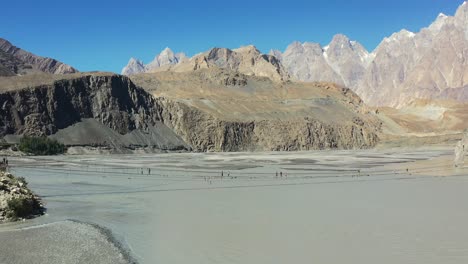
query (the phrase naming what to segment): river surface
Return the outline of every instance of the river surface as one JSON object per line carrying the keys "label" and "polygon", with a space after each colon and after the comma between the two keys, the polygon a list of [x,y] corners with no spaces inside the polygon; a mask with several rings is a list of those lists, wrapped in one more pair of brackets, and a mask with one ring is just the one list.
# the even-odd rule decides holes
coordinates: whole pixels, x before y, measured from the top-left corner
{"label": "river surface", "polygon": [[[333,151],[273,153],[204,153],[121,155],[95,155],[15,158],[10,160],[15,176],[25,176],[30,187],[46,201],[47,215],[26,222],[3,225],[0,230],[20,228],[71,219],[99,225],[111,230],[116,239],[127,246],[139,263],[189,263],[193,264],[222,263],[256,264],[265,263],[355,263],[363,264],[393,263],[455,264],[468,263],[468,176],[458,170],[458,176],[440,177],[447,169],[437,160],[442,156],[452,154],[450,149],[423,149],[410,151],[399,149],[391,150]],[[430,166],[414,167],[406,171],[405,166],[429,159]]]}

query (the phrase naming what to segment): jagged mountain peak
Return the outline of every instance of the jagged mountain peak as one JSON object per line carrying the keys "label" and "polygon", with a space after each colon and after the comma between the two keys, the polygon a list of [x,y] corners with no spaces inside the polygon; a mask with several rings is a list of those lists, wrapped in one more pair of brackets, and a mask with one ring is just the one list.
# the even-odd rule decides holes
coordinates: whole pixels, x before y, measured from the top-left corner
{"label": "jagged mountain peak", "polygon": [[304,54],[304,53],[313,54],[317,55],[322,53],[323,50],[321,45],[319,43],[307,42],[302,43],[298,41],[294,41],[289,45],[288,46],[283,54],[283,56],[287,56],[291,54],[295,54],[299,53]]}
{"label": "jagged mountain peak", "polygon": [[282,59],[282,52],[280,50],[272,49],[271,49],[269,53],[269,55],[271,55],[275,57],[279,60],[281,61]]}
{"label": "jagged mountain peak", "polygon": [[285,52],[293,50],[302,50],[304,49],[304,45],[301,42],[297,41],[293,41],[292,43],[288,45],[285,51]]}
{"label": "jagged mountain peak", "polygon": [[406,29],[402,29],[401,31],[394,33],[389,37],[384,38],[384,40],[383,42],[387,43],[391,42],[400,41],[413,38],[415,35],[416,34]]}
{"label": "jagged mountain peak", "polygon": [[261,54],[261,52],[255,47],[257,46],[251,45],[245,45],[247,46],[242,46],[238,48],[233,50],[234,51],[240,53],[248,53],[257,54]]}
{"label": "jagged mountain peak", "polygon": [[309,42],[305,42],[301,45],[306,49],[320,50],[324,50],[323,49],[320,43]]}
{"label": "jagged mountain peak", "polygon": [[334,36],[330,44],[348,44],[350,43],[350,39],[345,35],[340,33],[335,35]]}
{"label": "jagged mountain peak", "polygon": [[145,71],[145,67],[144,63],[140,60],[133,57],[132,56],[129,60],[127,65],[123,68],[121,73],[125,75],[130,75],[139,73]]}
{"label": "jagged mountain peak", "polygon": [[446,18],[447,16],[447,15],[443,13],[438,13],[440,14],[436,17],[439,18]]}
{"label": "jagged mountain peak", "polygon": [[454,16],[455,18],[460,19],[464,21],[467,21],[468,19],[468,5],[467,1],[464,1],[459,7],[456,12]]}
{"label": "jagged mountain peak", "polygon": [[175,53],[168,47],[167,47],[160,53],[163,54],[168,54],[173,53],[171,54]]}
{"label": "jagged mountain peak", "polygon": [[154,60],[146,65],[140,60],[133,58],[131,58],[126,66],[122,70],[122,74],[129,75],[152,71],[158,68],[168,65],[174,65],[179,63],[179,62],[187,60],[185,53],[175,53],[168,47],[164,48],[159,54],[155,56]]}
{"label": "jagged mountain peak", "polygon": [[132,57],[129,59],[128,65],[129,64],[139,64],[143,65],[143,62],[140,60],[136,58]]}
{"label": "jagged mountain peak", "polygon": [[323,51],[329,53],[334,52],[339,54],[336,55],[340,55],[344,52],[351,52],[355,53],[359,56],[364,56],[369,53],[368,52],[359,42],[352,40],[350,40],[346,35],[340,34],[336,34],[333,38],[331,42],[325,47],[324,47]]}

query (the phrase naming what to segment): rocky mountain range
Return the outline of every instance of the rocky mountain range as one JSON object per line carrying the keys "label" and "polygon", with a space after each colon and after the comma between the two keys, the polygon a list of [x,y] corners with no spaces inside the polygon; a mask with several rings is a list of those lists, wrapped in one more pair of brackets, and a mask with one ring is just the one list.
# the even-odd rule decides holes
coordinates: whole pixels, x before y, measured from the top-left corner
{"label": "rocky mountain range", "polygon": [[74,147],[90,146],[126,151],[130,150],[145,151],[261,151],[371,148],[383,140],[399,142],[400,137],[430,137],[437,135],[455,134],[466,128],[468,105],[453,100],[468,102],[468,77],[466,57],[468,53],[467,3],[459,8],[454,16],[440,15],[434,23],[417,33],[402,30],[385,39],[373,52],[369,52],[359,43],[339,33],[325,48],[319,44],[294,42],[283,52],[275,50],[265,55],[252,45],[235,49],[215,48],[188,58],[182,53],[174,53],[168,47],[147,64],[132,58],[123,70],[124,75],[100,72],[76,73],[76,69],[52,59],[40,57],[13,46],[6,40],[0,40],[0,137],[3,142],[16,142],[21,135],[36,135],[47,136]]}
{"label": "rocky mountain range", "polygon": [[78,72],[77,70],[70,66],[51,58],[41,57],[19,48],[13,45],[7,40],[0,38],[0,76],[25,75],[23,74],[42,72],[56,74],[66,74]]}
{"label": "rocky mountain range", "polygon": [[131,58],[126,66],[123,68],[121,73],[124,75],[129,75],[147,72],[149,72],[161,67],[168,65],[173,65],[189,60],[184,53],[174,53],[171,49],[167,47],[159,54],[155,57],[153,61],[152,61],[146,65],[139,59]]}
{"label": "rocky mountain range", "polygon": [[465,1],[458,9],[453,17],[441,13],[430,26],[416,33],[405,30],[395,33],[382,41],[374,51],[369,52],[356,41],[352,41],[343,35],[336,35],[328,46],[323,47],[316,43],[301,43],[295,42],[288,46],[284,53],[276,50],[269,52],[279,58],[288,71],[297,80],[306,81],[329,80],[350,87],[368,104],[378,106],[388,106],[401,107],[417,99],[453,99],[463,101],[468,101],[468,5]]}
{"label": "rocky mountain range", "polygon": [[180,72],[188,72],[202,69],[215,68],[225,69],[253,76],[268,77],[276,81],[285,81],[289,79],[289,75],[280,62],[275,56],[263,54],[254,46],[251,45],[232,50],[225,48],[214,48],[208,51],[196,55],[189,59],[184,56],[180,59],[172,53],[169,53],[173,56],[160,56],[171,51],[166,48],[154,61],[145,66],[142,62],[132,58],[127,66],[122,69],[122,74],[130,75],[145,72],[169,71]]}
{"label": "rocky mountain range", "polygon": [[468,23],[468,5],[465,1],[458,9],[453,17],[441,13],[430,26],[416,33],[406,30],[402,30],[384,39],[373,52],[369,52],[359,43],[341,34],[336,35],[329,44],[323,47],[319,43],[294,42],[287,47],[285,51],[271,50],[268,56],[263,54],[253,46],[248,46],[237,49],[215,48],[188,59],[180,60],[171,52],[165,50],[160,54],[169,54],[163,62],[159,59],[160,55],[152,63],[145,65],[140,61],[132,59],[122,72],[128,75],[145,72],[168,70],[180,72],[216,67],[232,70],[249,75],[262,76],[278,81],[292,80],[309,82],[320,81],[333,82],[351,88],[369,105],[401,107],[419,99],[448,99],[460,101],[468,101]]}

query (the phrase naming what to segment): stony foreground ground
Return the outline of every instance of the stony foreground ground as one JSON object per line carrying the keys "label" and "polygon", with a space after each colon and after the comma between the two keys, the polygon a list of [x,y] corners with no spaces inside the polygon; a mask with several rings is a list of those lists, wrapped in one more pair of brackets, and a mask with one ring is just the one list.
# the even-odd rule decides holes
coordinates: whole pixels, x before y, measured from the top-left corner
{"label": "stony foreground ground", "polygon": [[81,263],[119,264],[136,263],[122,250],[118,244],[114,243],[110,235],[107,231],[92,225],[71,221],[64,221],[51,224],[11,231],[0,232],[0,263],[6,263],[25,264],[34,263],[38,264]]}
{"label": "stony foreground ground", "polygon": [[0,222],[13,221],[25,218],[30,218],[42,214],[44,209],[39,197],[34,194],[27,186],[27,181],[23,178],[16,178],[11,173],[5,172],[0,172]]}

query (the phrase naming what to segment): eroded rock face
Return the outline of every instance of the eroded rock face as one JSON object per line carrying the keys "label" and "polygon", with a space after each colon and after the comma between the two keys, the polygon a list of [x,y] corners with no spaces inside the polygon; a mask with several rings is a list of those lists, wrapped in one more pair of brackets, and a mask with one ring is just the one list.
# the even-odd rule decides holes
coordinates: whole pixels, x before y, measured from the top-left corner
{"label": "eroded rock face", "polygon": [[[0,137],[8,134],[51,135],[59,140],[68,140],[73,145],[82,145],[91,144],[93,136],[100,138],[100,142],[106,142],[111,148],[119,144],[148,146],[152,144],[164,149],[192,149],[196,151],[244,151],[332,149],[368,148],[373,146],[378,142],[377,129],[358,118],[362,102],[350,89],[316,85],[316,89],[323,89],[322,93],[329,92],[339,97],[336,101],[325,98],[310,99],[318,106],[329,108],[328,104],[336,105],[337,109],[351,118],[345,122],[325,122],[312,117],[306,117],[302,114],[296,118],[293,112],[286,115],[293,117],[288,119],[262,118],[254,114],[241,120],[225,118],[191,105],[183,100],[155,97],[135,85],[129,78],[120,75],[104,74],[92,74],[55,81],[51,84],[39,85],[35,87],[8,91],[0,94]],[[253,87],[246,85],[249,81],[245,75],[232,73],[226,74],[218,73],[221,84],[210,78],[215,90],[217,86],[237,93],[239,88],[249,92]],[[267,90],[269,81],[267,78],[255,80]],[[282,91],[281,84],[276,84],[280,92]],[[203,81],[205,77],[202,73],[199,77]],[[288,111],[293,111],[287,106]]]}
{"label": "eroded rock face", "polygon": [[[78,72],[77,70],[70,66],[51,58],[41,57],[24,50],[13,45],[8,41],[4,39],[0,38],[0,65],[10,64],[15,65],[15,68],[12,68],[12,75],[20,74],[24,74],[31,70],[34,70],[47,73],[58,74],[66,74]],[[1,57],[6,58],[5,54],[12,56],[7,62],[1,64]],[[4,52],[3,56],[1,52]]]}
{"label": "eroded rock face", "polygon": [[220,119],[198,109],[177,101],[165,99],[158,99],[160,106],[160,114],[165,124],[171,128],[187,142],[196,151],[292,151],[322,149],[342,149],[371,148],[379,142],[377,131],[358,119],[351,123],[345,124],[328,124],[312,119],[306,118],[291,120],[242,120],[237,121]]}
{"label": "eroded rock face", "polygon": [[62,129],[80,121],[84,118],[93,118],[122,134],[127,133],[135,129],[143,129],[159,120],[154,111],[154,98],[135,86],[128,78],[116,75],[88,75],[78,78],[55,81],[53,85],[44,85],[0,94],[0,101],[2,105],[0,112],[1,119],[0,124],[0,135],[11,134],[46,135],[54,134],[58,129]]}

